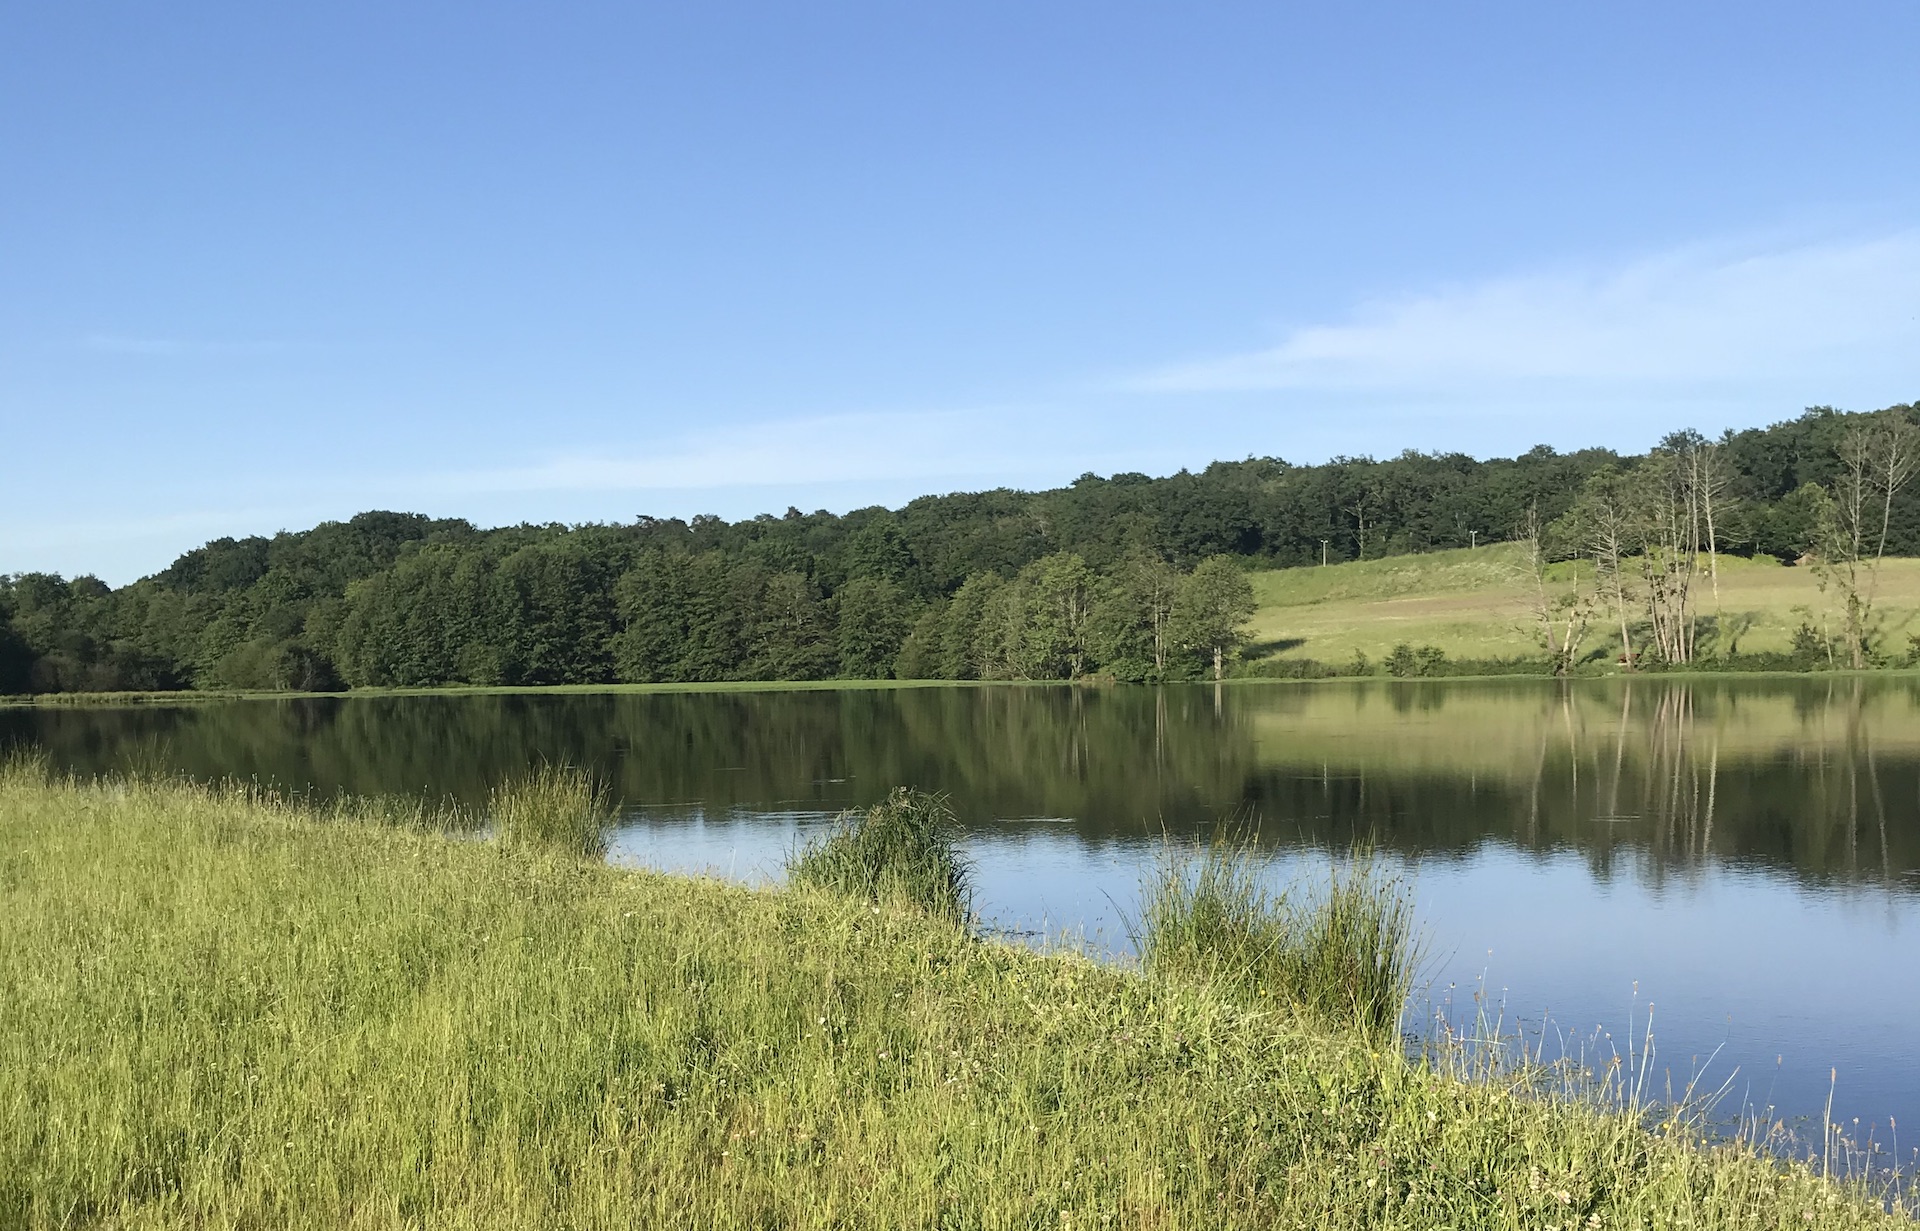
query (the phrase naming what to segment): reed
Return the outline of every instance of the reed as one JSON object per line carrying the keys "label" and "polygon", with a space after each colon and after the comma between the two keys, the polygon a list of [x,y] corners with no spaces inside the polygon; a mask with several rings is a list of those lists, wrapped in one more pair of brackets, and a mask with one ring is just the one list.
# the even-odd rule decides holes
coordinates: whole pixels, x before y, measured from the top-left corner
{"label": "reed", "polygon": [[499,839],[509,847],[540,847],[596,859],[605,854],[604,828],[612,819],[610,793],[583,770],[567,765],[543,764],[529,775],[500,784],[490,794],[487,814]]}
{"label": "reed", "polygon": [[958,822],[943,797],[900,787],[870,809],[845,813],[826,836],[795,852],[787,862],[788,883],[797,888],[816,889],[871,904],[904,906],[960,923],[968,919],[971,895],[968,866],[957,845]]}
{"label": "reed", "polygon": [[1355,847],[1343,864],[1335,861],[1324,885],[1294,883],[1274,889],[1269,866],[1250,838],[1220,837],[1192,856],[1170,847],[1143,893],[1143,906],[1134,937],[1145,968],[1153,975],[1205,984],[1244,1003],[1277,1005],[1327,1026],[1352,1027],[1372,1036],[1396,1035],[1420,958],[1411,901],[1402,882],[1380,865],[1370,848]]}

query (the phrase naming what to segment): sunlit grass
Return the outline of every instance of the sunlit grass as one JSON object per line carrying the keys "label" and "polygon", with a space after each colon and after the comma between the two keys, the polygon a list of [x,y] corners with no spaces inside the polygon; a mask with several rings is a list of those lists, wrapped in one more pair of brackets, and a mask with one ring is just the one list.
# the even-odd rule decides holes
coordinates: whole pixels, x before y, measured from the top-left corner
{"label": "sunlit grass", "polygon": [[138,780],[67,783],[23,762],[0,777],[0,1226],[198,1227],[1135,1228],[1895,1227],[1904,1224],[1803,1170],[1646,1131],[1635,1119],[1447,1078],[1354,1031],[1326,1030],[1204,984],[980,941],[950,920],[812,891],[774,891],[613,869],[550,845],[450,838],[389,808],[308,807],[246,790]]}

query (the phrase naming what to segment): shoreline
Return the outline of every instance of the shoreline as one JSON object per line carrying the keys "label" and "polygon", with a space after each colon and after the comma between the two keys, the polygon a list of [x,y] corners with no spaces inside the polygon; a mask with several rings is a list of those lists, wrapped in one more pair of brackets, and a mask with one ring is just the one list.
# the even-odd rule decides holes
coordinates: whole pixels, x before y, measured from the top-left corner
{"label": "shoreline", "polygon": [[[159,1225],[297,1220],[309,1224],[649,1221],[677,1225],[910,1226],[926,1225],[1487,1226],[1910,1227],[1853,1187],[1733,1143],[1701,1145],[1691,1120],[1643,1121],[1548,1084],[1523,1095],[1401,1058],[1395,1049],[1228,1000],[1199,983],[981,940],[942,919],[828,895],[605,867],[564,852],[445,837],[342,804],[321,812],[238,790],[130,780],[66,782],[0,770],[0,807],[16,926],[0,946],[0,987],[21,1010],[0,1027],[0,1102],[38,1106],[43,1115],[0,1123],[0,1150],[23,1221],[75,1205]],[[85,1155],[31,1128],[49,1119],[93,1125]]]}
{"label": "shoreline", "polygon": [[189,689],[166,691],[44,693],[0,695],[0,709],[39,709],[195,705],[234,701],[342,700],[411,697],[511,696],[593,696],[863,691],[951,688],[971,689],[1018,688],[1142,689],[1271,686],[1378,685],[1397,686],[1526,681],[1561,685],[1629,681],[1822,680],[1920,680],[1920,667],[1806,670],[1673,670],[1556,676],[1518,672],[1421,676],[1343,675],[1320,677],[1236,676],[1219,681],[1203,680],[1138,685],[1099,678],[1076,680],[948,680],[842,679],[795,681],[740,681],[534,685],[447,685],[413,688],[360,688],[332,691]]}

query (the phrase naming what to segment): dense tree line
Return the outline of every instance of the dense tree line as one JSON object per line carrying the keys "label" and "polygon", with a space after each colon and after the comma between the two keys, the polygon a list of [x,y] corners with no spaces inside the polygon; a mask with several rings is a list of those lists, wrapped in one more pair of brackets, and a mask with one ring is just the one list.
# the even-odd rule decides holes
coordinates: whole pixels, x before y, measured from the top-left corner
{"label": "dense tree line", "polygon": [[[376,511],[301,532],[208,542],[155,575],[115,590],[94,579],[27,574],[0,579],[0,692],[231,687],[316,690],[361,685],[907,677],[1021,679],[1105,674],[1140,680],[1198,677],[1224,668],[1235,648],[1231,625],[1248,604],[1243,568],[1296,566],[1462,546],[1580,522],[1567,516],[1610,475],[1650,474],[1672,456],[1671,439],[1642,457],[1539,447],[1511,460],[1416,453],[1297,466],[1271,457],[1216,463],[1195,474],[1084,476],[1065,488],[1033,493],[1002,490],[923,497],[902,507],[722,520],[641,518],[629,524],[479,529],[464,521]],[[1713,441],[1718,474],[1712,550],[1798,559],[1831,533],[1833,494],[1849,491],[1845,441],[1859,417],[1817,407],[1796,419]],[[1892,500],[1884,518],[1885,553],[1920,554],[1920,501],[1909,488]],[[1913,424],[1920,412],[1903,405],[1882,413]]]}

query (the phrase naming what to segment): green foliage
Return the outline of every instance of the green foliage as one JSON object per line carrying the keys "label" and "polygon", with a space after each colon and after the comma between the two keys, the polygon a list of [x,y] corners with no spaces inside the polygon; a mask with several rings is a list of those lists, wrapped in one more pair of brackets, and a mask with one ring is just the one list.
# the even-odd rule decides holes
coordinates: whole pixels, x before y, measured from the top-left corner
{"label": "green foliage", "polygon": [[817,889],[871,904],[908,907],[939,917],[965,922],[970,908],[969,872],[957,845],[958,823],[942,797],[900,788],[872,808],[843,815],[830,833],[794,854],[787,863],[788,882],[794,887]]}
{"label": "green foliage", "polygon": [[491,585],[490,571],[484,558],[449,547],[434,547],[409,556],[392,569],[351,584],[344,595],[347,607],[334,648],[341,675],[354,686],[412,687],[444,682],[494,683],[503,682],[498,649],[490,644],[494,629],[487,617]]}
{"label": "green foliage", "polygon": [[946,608],[939,649],[939,679],[992,679],[1003,661],[991,618],[1003,608],[1001,597],[1007,583],[997,573],[987,572],[967,577]]}
{"label": "green foliage", "polygon": [[1259,659],[1242,665],[1235,674],[1245,678],[1266,679],[1326,679],[1335,678],[1343,674],[1341,667],[1310,658],[1277,656]]}
{"label": "green foliage", "polygon": [[840,675],[857,679],[888,679],[907,635],[908,605],[897,584],[883,577],[861,576],[843,585],[836,596],[836,609]]}
{"label": "green foliage", "polygon": [[1228,556],[1213,556],[1201,562],[1177,587],[1171,607],[1170,622],[1174,641],[1208,662],[1215,680],[1222,678],[1226,661],[1235,656],[1244,641],[1242,627],[1256,609],[1252,587],[1243,570]]}
{"label": "green foliage", "polygon": [[1814,625],[1811,620],[1803,620],[1795,629],[1791,638],[1789,656],[1793,669],[1812,670],[1836,665],[1836,640]]}
{"label": "green foliage", "polygon": [[948,921],[820,895],[771,893],[446,838],[345,806],[324,816],[236,790],[134,782],[86,785],[0,776],[0,846],[7,912],[0,953],[0,1223],[10,1227],[389,1227],[928,1228],[944,1227],[1389,1228],[1675,1227],[1842,1231],[1911,1226],[1855,1192],[1737,1146],[1697,1149],[1679,1122],[1657,1132],[1570,1095],[1525,1096],[1526,1080],[1462,1082],[1358,1035],[1319,1031],[1188,983],[979,941]]}
{"label": "green foliage", "polygon": [[1404,642],[1396,645],[1384,664],[1389,675],[1399,678],[1427,677],[1445,674],[1448,664],[1445,651],[1433,645],[1423,645],[1417,649]]}
{"label": "green foliage", "polygon": [[947,620],[947,604],[935,602],[922,610],[903,639],[892,669],[894,678],[905,680],[922,680],[960,677],[949,674],[944,651],[944,637]]}
{"label": "green foliage", "polygon": [[834,675],[838,662],[828,615],[810,581],[799,572],[787,571],[770,576],[750,599],[753,603],[749,635],[749,656],[743,666],[742,678],[780,680],[824,679]]}
{"label": "green foliage", "polygon": [[1293,885],[1276,891],[1270,887],[1270,869],[1251,842],[1218,840],[1190,859],[1170,850],[1154,880],[1145,887],[1136,938],[1145,968],[1156,976],[1201,982],[1243,1003],[1282,1007],[1322,1025],[1357,1029],[1380,1040],[1395,1037],[1419,959],[1410,898],[1401,883],[1381,868],[1368,849],[1354,849],[1345,870],[1335,870],[1322,890]]}
{"label": "green foliage", "polygon": [[614,634],[612,582],[607,563],[575,539],[519,547],[499,562],[490,581],[486,638],[502,682],[533,685],[608,679],[611,671],[610,643]]}
{"label": "green foliage", "polygon": [[4,610],[0,608],[0,695],[23,694],[30,690],[36,656],[23,637],[11,625]]}
{"label": "green foliage", "polygon": [[146,651],[137,640],[126,635],[116,620],[115,595],[97,579],[86,575],[69,581],[50,574],[31,573],[0,578],[0,649],[0,682],[8,692],[106,691],[174,688],[182,682],[163,658]]}
{"label": "green foliage", "polygon": [[895,516],[882,510],[851,535],[848,542],[846,568],[853,579],[870,579],[898,585],[907,583],[914,568],[914,557]]}
{"label": "green foliage", "polygon": [[1754,543],[1756,550],[1788,562],[1803,558],[1817,549],[1831,500],[1824,488],[1812,481],[1802,484],[1762,510],[1755,520]]}
{"label": "green foliage", "polygon": [[584,771],[567,765],[543,765],[528,776],[501,784],[491,792],[486,814],[501,841],[509,847],[548,849],[596,859],[605,853],[604,828],[613,820],[609,794]]}
{"label": "green foliage", "polygon": [[1153,682],[1182,677],[1173,619],[1177,595],[1184,578],[1176,567],[1148,550],[1136,547],[1113,570],[1098,592],[1091,618],[1090,644],[1103,669],[1121,680]]}
{"label": "green foliage", "polygon": [[993,602],[983,610],[975,636],[982,679],[1074,679],[1086,674],[1091,666],[1090,623],[1097,579],[1084,560],[1074,553],[1055,553],[1027,565],[1012,581],[997,589]]}

